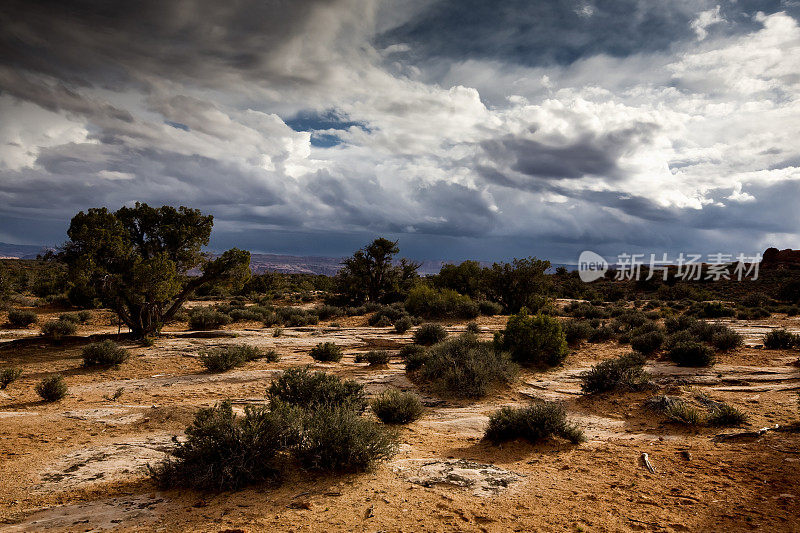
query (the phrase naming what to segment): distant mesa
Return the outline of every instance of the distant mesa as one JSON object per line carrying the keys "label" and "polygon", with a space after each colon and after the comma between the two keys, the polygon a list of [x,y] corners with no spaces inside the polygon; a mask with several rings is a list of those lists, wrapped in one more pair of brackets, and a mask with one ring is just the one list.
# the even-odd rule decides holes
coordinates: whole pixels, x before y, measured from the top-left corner
{"label": "distant mesa", "polygon": [[787,249],[779,250],[777,248],[771,247],[764,252],[761,263],[761,267],[772,268],[800,267],[800,250]]}

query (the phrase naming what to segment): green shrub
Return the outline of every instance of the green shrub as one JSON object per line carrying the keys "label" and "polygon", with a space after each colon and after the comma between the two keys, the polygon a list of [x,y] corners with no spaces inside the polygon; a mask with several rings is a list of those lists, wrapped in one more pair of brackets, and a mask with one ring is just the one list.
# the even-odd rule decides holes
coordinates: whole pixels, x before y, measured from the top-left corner
{"label": "green shrub", "polygon": [[349,407],[357,411],[363,411],[366,407],[366,403],[363,386],[352,380],[343,380],[335,375],[322,372],[313,372],[306,368],[291,368],[281,373],[270,385],[267,391],[267,396],[271,402],[284,403],[305,408],[315,408],[322,405]]}
{"label": "green shrub", "polygon": [[725,305],[721,302],[703,302],[697,311],[698,316],[705,318],[714,318],[731,317],[735,315],[735,310]]}
{"label": "green shrub", "polygon": [[595,365],[588,371],[581,375],[582,391],[586,394],[594,394],[613,391],[635,391],[644,389],[650,385],[649,376],[643,369],[645,359],[642,354],[634,352],[629,354],[606,360]]}
{"label": "green shrub", "polygon": [[277,323],[290,327],[298,327],[317,324],[319,321],[319,317],[314,310],[307,310],[296,307],[281,307],[276,309],[276,316]]}
{"label": "green shrub", "polygon": [[11,309],[8,314],[8,323],[14,328],[25,328],[37,322],[38,318],[34,311],[29,310]]}
{"label": "green shrub", "polygon": [[744,412],[728,404],[722,403],[717,403],[711,407],[706,421],[708,425],[720,427],[739,426],[743,425],[747,423],[748,417]]}
{"label": "green shrub", "polygon": [[85,324],[89,322],[91,320],[91,316],[92,316],[91,312],[87,310],[82,310],[77,313],[78,320],[81,324]]}
{"label": "green shrub", "polygon": [[[474,334],[465,333],[460,336],[448,339],[429,348],[419,370],[421,378],[431,384],[433,388],[443,394],[471,398],[483,397],[493,385],[510,382],[516,373],[516,367],[505,352],[497,351],[491,343],[479,341]],[[407,358],[407,370],[410,364]]]}
{"label": "green shrub", "polygon": [[323,305],[316,308],[316,313],[320,320],[327,320],[331,318],[341,317],[345,315],[345,310],[341,307],[330,305]]}
{"label": "green shrub", "polygon": [[199,358],[202,365],[209,371],[215,373],[223,372],[242,365],[247,362],[265,358],[271,362],[275,362],[279,360],[279,356],[273,349],[266,352],[255,346],[247,345],[228,345],[211,348],[200,353]]}
{"label": "green shrub", "polygon": [[385,426],[361,417],[352,409],[327,405],[304,412],[302,439],[296,451],[296,456],[305,468],[329,472],[353,472],[367,470],[377,462],[391,457],[397,449],[397,434]]}
{"label": "green shrub", "polygon": [[21,369],[13,367],[5,368],[0,371],[0,390],[3,390],[7,388],[7,386],[21,377],[22,373]]}
{"label": "green shrub", "polygon": [[405,302],[405,307],[411,314],[428,318],[473,318],[479,315],[479,305],[467,296],[462,295],[451,289],[436,289],[420,284],[411,289]]}
{"label": "green shrub", "polygon": [[563,322],[563,327],[566,340],[569,346],[574,346],[587,339],[591,336],[594,330],[591,326],[589,322],[585,320],[574,319],[572,320],[567,320]]}
{"label": "green shrub", "polygon": [[413,320],[409,317],[402,317],[395,322],[394,327],[396,332],[400,334],[406,333],[413,325]]}
{"label": "green shrub", "polygon": [[422,345],[430,345],[438,343],[444,340],[448,334],[446,329],[439,324],[427,323],[418,327],[413,336],[414,343]]}
{"label": "green shrub", "polygon": [[82,351],[83,363],[84,367],[101,366],[118,366],[127,360],[129,356],[129,352],[112,341],[107,339],[101,342],[93,343],[86,346]]}
{"label": "green shrub", "polygon": [[630,340],[631,348],[635,351],[647,355],[654,353],[660,349],[664,341],[664,334],[660,331],[651,331],[646,333],[642,333],[631,338]]}
{"label": "green shrub", "polygon": [[613,330],[609,325],[601,324],[595,327],[594,327],[587,340],[591,343],[599,343],[607,341],[613,338],[615,334]]}
{"label": "green shrub", "polygon": [[763,341],[765,348],[772,349],[788,349],[793,347],[798,341],[798,336],[789,332],[784,329],[776,329],[769,332],[764,336]]}
{"label": "green shrub", "polygon": [[158,485],[164,488],[181,487],[190,487],[203,490],[235,490],[253,483],[275,482],[280,479],[280,452],[299,441],[300,426],[290,420],[301,416],[286,409],[267,410],[246,405],[244,417],[237,417],[234,413],[230,401],[225,401],[211,408],[202,408],[196,413],[194,421],[186,430],[186,442],[177,442],[171,457],[155,467],[150,468],[151,473]]}
{"label": "green shrub", "polygon": [[[377,305],[374,314],[368,318],[368,324],[371,326],[386,327],[391,325],[404,318],[410,318],[408,311],[405,308],[400,302],[389,305]],[[364,306],[371,309],[373,306]]]}
{"label": "green shrub", "polygon": [[478,302],[478,307],[480,314],[487,316],[493,316],[501,314],[503,310],[503,306],[498,303],[486,300],[482,300]]}
{"label": "green shrub", "polygon": [[577,444],[586,440],[582,431],[575,425],[567,421],[565,408],[560,403],[550,402],[537,402],[529,406],[520,408],[504,407],[492,414],[485,432],[484,438],[494,443],[499,443],[520,438],[532,442],[536,442],[558,436]]}
{"label": "green shrub", "polygon": [[62,375],[54,375],[42,379],[35,389],[38,395],[46,402],[54,402],[62,399],[68,394],[68,388]]}
{"label": "green shrub", "polygon": [[466,325],[466,329],[465,327],[466,332],[471,333],[476,335],[480,333],[481,329],[479,325],[475,322],[471,322]]}
{"label": "green shrub", "polygon": [[75,323],[76,324],[80,323],[81,321],[79,316],[78,313],[63,313],[59,315],[59,320],[63,320]]}
{"label": "green shrub", "polygon": [[231,323],[231,317],[226,314],[214,309],[207,307],[191,309],[189,315],[189,328],[192,330],[208,330],[219,329],[223,326]]}
{"label": "green shrub", "polygon": [[406,366],[405,370],[408,372],[414,371],[420,368],[428,358],[428,356],[425,348],[416,344],[404,345],[400,350],[399,355],[406,361]]}
{"label": "green shrub", "polygon": [[387,424],[404,424],[412,422],[421,417],[424,410],[423,404],[418,396],[414,393],[401,391],[397,389],[389,389],[378,395],[370,404],[373,411],[378,418],[383,422]]}
{"label": "green shrub", "polygon": [[723,327],[725,328],[715,332],[712,336],[710,342],[717,350],[724,351],[728,351],[742,346],[744,342],[743,340],[743,336],[729,327]]}
{"label": "green shrub", "polygon": [[679,400],[668,405],[664,411],[664,413],[668,420],[675,423],[693,426],[703,425],[706,420],[701,411],[696,407],[682,400]]}
{"label": "green shrub", "polygon": [[698,322],[698,320],[688,315],[677,315],[679,316],[669,317],[664,321],[665,330],[669,333],[673,333],[690,329]]}
{"label": "green shrub", "polygon": [[556,366],[564,360],[567,354],[567,344],[564,332],[559,319],[546,315],[528,315],[527,310],[523,308],[519,313],[510,316],[504,330],[495,334],[495,343],[498,350],[509,352],[513,360],[524,365],[540,365]]}
{"label": "green shrub", "polygon": [[565,308],[565,313],[569,316],[576,318],[588,318],[586,319],[599,318],[601,319],[610,317],[610,312],[606,308],[586,302],[575,301],[568,304]]}
{"label": "green shrub", "polygon": [[272,336],[276,338],[282,336],[283,332],[283,328],[279,327],[275,327],[272,333]]}
{"label": "green shrub", "polygon": [[322,362],[337,362],[341,360],[343,356],[342,349],[333,342],[326,342],[324,343],[320,343],[311,349],[309,354],[314,360]]}
{"label": "green shrub", "polygon": [[707,345],[694,341],[684,341],[676,344],[669,350],[668,354],[671,360],[680,366],[699,367],[714,365],[715,357],[713,352]]}
{"label": "green shrub", "polygon": [[384,350],[374,350],[362,354],[362,352],[355,357],[355,363],[367,362],[371,366],[385,365],[389,363],[390,359],[390,355],[388,351]]}
{"label": "green shrub", "polygon": [[58,340],[65,336],[75,334],[77,327],[75,323],[64,320],[51,320],[44,323],[41,328],[42,335],[52,338],[54,340]]}

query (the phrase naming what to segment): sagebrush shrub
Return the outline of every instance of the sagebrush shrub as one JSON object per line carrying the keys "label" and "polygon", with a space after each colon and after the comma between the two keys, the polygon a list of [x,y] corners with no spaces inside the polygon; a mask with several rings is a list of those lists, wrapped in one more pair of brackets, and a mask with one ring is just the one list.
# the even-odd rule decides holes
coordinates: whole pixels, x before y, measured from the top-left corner
{"label": "sagebrush shrub", "polygon": [[129,356],[128,350],[119,346],[112,340],[106,339],[105,341],[89,344],[82,350],[83,364],[86,367],[99,366],[118,366],[127,360]]}
{"label": "sagebrush shrub", "polygon": [[62,399],[68,394],[68,388],[62,375],[53,375],[42,379],[35,389],[38,395],[46,402],[54,402]]}
{"label": "sagebrush shrub", "polygon": [[409,423],[421,417],[424,411],[424,408],[419,396],[411,392],[401,391],[397,389],[390,389],[383,392],[370,402],[371,407],[376,416],[383,422],[387,424],[404,424]]}
{"label": "sagebrush shrub", "polygon": [[225,401],[211,408],[202,408],[196,413],[194,421],[186,430],[186,442],[177,442],[171,456],[157,466],[149,468],[151,473],[158,485],[164,488],[181,487],[190,487],[203,490],[235,490],[253,483],[276,482],[280,477],[279,453],[300,439],[300,426],[292,419],[300,418],[301,414],[286,408],[268,410],[246,405],[244,417],[237,417],[234,413],[230,401]]}
{"label": "sagebrush shrub", "polygon": [[694,426],[703,425],[706,420],[702,412],[696,407],[684,401],[680,400],[669,404],[663,412],[669,421],[685,425]]}
{"label": "sagebrush shrub", "polygon": [[309,354],[314,360],[322,362],[337,362],[342,359],[343,355],[341,347],[332,342],[327,342],[318,344],[310,350]]}
{"label": "sagebrush shrub", "polygon": [[41,328],[42,335],[57,340],[61,339],[63,336],[72,335],[77,331],[77,327],[74,322],[63,320],[51,320],[44,323]]}
{"label": "sagebrush shrub", "polygon": [[652,354],[660,349],[664,341],[664,334],[660,331],[649,331],[651,332],[644,333],[634,336],[630,339],[631,348],[636,351],[646,355]]}
{"label": "sagebrush shrub", "polygon": [[304,412],[302,438],[295,453],[302,465],[307,469],[331,472],[350,472],[366,470],[379,461],[390,458],[397,450],[397,435],[392,429],[362,417],[350,408],[325,405]]}
{"label": "sagebrush shrub", "polygon": [[633,352],[629,354],[606,360],[595,365],[581,376],[582,390],[585,394],[593,394],[614,391],[621,391],[628,390],[632,391],[641,390],[649,386],[649,376],[643,369],[645,359],[642,353]]}
{"label": "sagebrush shrub", "polygon": [[465,330],[470,333],[478,335],[481,331],[481,330],[480,326],[475,322],[471,322],[466,325],[466,326]]}
{"label": "sagebrush shrub", "polygon": [[414,343],[422,345],[431,345],[442,341],[447,337],[448,333],[444,327],[439,324],[427,323],[419,326],[418,328],[414,333],[413,337]]}
{"label": "sagebrush shrub", "polygon": [[568,350],[564,332],[559,320],[550,316],[541,314],[535,315],[528,315],[527,310],[523,308],[519,313],[510,316],[504,330],[495,334],[495,344],[498,350],[509,352],[515,362],[525,365],[539,365],[555,366],[561,363],[566,357]]}
{"label": "sagebrush shrub", "polygon": [[405,370],[408,372],[414,371],[420,368],[428,358],[428,355],[424,347],[416,344],[404,345],[400,350],[399,354],[404,360],[406,364]]}
{"label": "sagebrush shrub", "polygon": [[463,295],[451,289],[435,289],[426,285],[417,285],[411,289],[405,302],[405,307],[411,314],[428,318],[473,318],[479,315],[479,306],[468,296]]}
{"label": "sagebrush shrub", "polygon": [[565,338],[568,344],[572,346],[579,344],[581,341],[588,340],[594,330],[588,321],[579,319],[565,320],[563,323]]}
{"label": "sagebrush shrub", "polygon": [[556,436],[564,438],[573,443],[580,443],[586,440],[582,431],[575,425],[567,421],[565,408],[560,403],[552,402],[536,402],[529,406],[520,408],[504,407],[490,415],[489,422],[485,432],[484,438],[494,443],[499,443],[520,438],[533,442],[547,439]]}
{"label": "sagebrush shrub", "polygon": [[389,363],[390,359],[390,355],[388,351],[384,350],[374,350],[364,353],[360,353],[356,355],[355,360],[356,363],[367,362],[371,366],[385,365]]}
{"label": "sagebrush shrub", "polygon": [[[411,318],[408,312],[402,303],[398,302],[390,305],[376,305],[375,312],[373,315],[368,318],[368,325],[373,326],[384,327],[389,326],[404,318]],[[370,309],[373,307],[368,305],[364,307]]]}
{"label": "sagebrush shrub", "polygon": [[242,345],[230,345],[215,347],[204,351],[200,353],[199,358],[201,363],[208,371],[216,373],[223,372],[248,362],[264,358],[271,362],[275,362],[279,360],[278,354],[273,349],[266,352],[255,346],[240,344]]}
{"label": "sagebrush shrub", "polygon": [[790,349],[798,343],[798,336],[784,329],[775,329],[764,335],[763,342],[765,347],[769,349]]}
{"label": "sagebrush shrub", "polygon": [[728,351],[742,346],[744,342],[743,340],[743,336],[730,328],[726,328],[723,330],[719,330],[712,335],[710,342],[717,350],[724,351]]}
{"label": "sagebrush shrub", "polygon": [[688,315],[677,315],[679,316],[669,317],[664,321],[665,328],[668,333],[672,333],[689,329],[697,323],[697,319]]}
{"label": "sagebrush shrub", "polygon": [[208,330],[219,329],[223,326],[231,323],[231,317],[228,315],[219,311],[208,307],[196,308],[189,311],[189,328],[193,330]]}
{"label": "sagebrush shrub", "polygon": [[272,382],[267,390],[267,396],[270,402],[280,402],[305,408],[310,408],[322,405],[345,406],[357,411],[363,411],[366,406],[365,394],[362,385],[352,380],[344,380],[335,375],[322,372],[314,372],[306,367],[288,369],[283,372]]}
{"label": "sagebrush shrub", "polygon": [[394,324],[395,331],[400,334],[403,334],[409,330],[413,325],[413,320],[409,317],[403,317],[398,319]]}
{"label": "sagebrush shrub", "polygon": [[478,302],[478,307],[480,314],[487,316],[492,316],[501,314],[503,310],[503,306],[501,304],[487,300],[482,300]]}
{"label": "sagebrush shrub", "polygon": [[12,328],[25,328],[37,322],[38,318],[34,311],[29,310],[11,309],[8,314],[8,322]]}
{"label": "sagebrush shrub", "polygon": [[715,357],[713,351],[706,345],[702,343],[694,341],[683,341],[676,344],[669,350],[668,354],[671,360],[680,366],[699,367],[714,365]]}
{"label": "sagebrush shrub", "polygon": [[22,370],[18,368],[14,367],[5,368],[0,371],[0,390],[6,389],[8,385],[17,380],[22,374]]}
{"label": "sagebrush shrub", "polygon": [[506,352],[496,350],[492,343],[479,341],[475,335],[466,332],[460,336],[448,339],[429,348],[419,370],[419,376],[441,394],[463,397],[476,398],[484,396],[492,386],[511,381],[518,370]]}

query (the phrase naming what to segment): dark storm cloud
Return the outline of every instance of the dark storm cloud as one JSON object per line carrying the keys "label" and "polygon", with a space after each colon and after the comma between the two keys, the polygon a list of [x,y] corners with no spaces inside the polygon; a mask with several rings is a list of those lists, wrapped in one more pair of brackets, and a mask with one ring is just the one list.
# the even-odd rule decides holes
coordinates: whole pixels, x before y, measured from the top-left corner
{"label": "dark storm cloud", "polygon": [[96,0],[46,1],[6,0],[0,8],[0,60],[4,66],[50,75],[78,86],[99,84],[111,88],[124,88],[132,84],[146,83],[147,75],[173,79],[189,79],[212,85],[223,81],[211,74],[215,72],[234,72],[246,77],[270,72],[270,57],[286,42],[300,33],[311,12],[319,5],[336,5],[336,0],[304,0],[299,2],[190,0],[175,1],[149,0],[127,2]]}
{"label": "dark storm cloud", "polygon": [[587,56],[605,54],[616,57],[666,50],[674,43],[694,39],[695,33],[690,24],[699,11],[720,5],[720,13],[727,18],[726,24],[716,26],[711,31],[728,34],[750,31],[758,26],[752,17],[758,11],[773,13],[783,10],[800,13],[800,7],[793,2],[774,0],[721,1],[703,0],[675,0],[666,2],[651,0],[559,0],[532,2],[528,0],[513,0],[501,2],[487,2],[483,0],[441,0],[433,3],[410,21],[381,35],[377,41],[384,46],[395,43],[411,44],[411,57],[424,61],[436,58],[464,59],[469,58],[497,59],[529,66],[568,64]]}

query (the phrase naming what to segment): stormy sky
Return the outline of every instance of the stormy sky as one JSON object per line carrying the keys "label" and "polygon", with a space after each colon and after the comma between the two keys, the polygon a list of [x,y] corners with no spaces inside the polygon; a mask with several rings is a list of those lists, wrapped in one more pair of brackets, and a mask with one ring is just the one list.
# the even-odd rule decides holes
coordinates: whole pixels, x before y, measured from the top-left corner
{"label": "stormy sky", "polygon": [[92,206],[115,208],[137,201],[197,207],[216,216],[212,248],[237,246],[255,251],[315,255],[344,255],[378,235],[399,239],[403,254],[420,259],[502,259],[532,255],[573,263],[581,250],[590,249],[612,257],[624,252],[757,252],[769,246],[800,248],[800,0],[560,0],[532,2],[525,0],[292,0],[4,1],[0,7],[0,241],[27,244],[59,244],[72,214]]}

